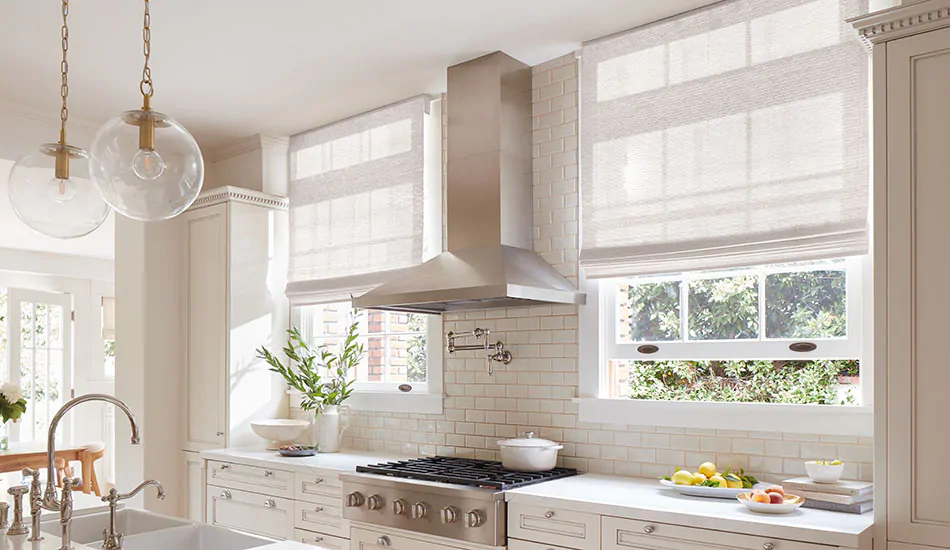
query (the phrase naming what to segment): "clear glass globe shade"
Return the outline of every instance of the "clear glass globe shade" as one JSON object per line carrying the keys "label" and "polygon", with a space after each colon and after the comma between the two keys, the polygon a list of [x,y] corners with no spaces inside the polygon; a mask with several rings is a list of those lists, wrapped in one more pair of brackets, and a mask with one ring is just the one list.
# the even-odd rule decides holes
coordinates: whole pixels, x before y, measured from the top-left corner
{"label": "clear glass globe shade", "polygon": [[[70,179],[60,180],[55,178],[55,157],[39,150],[18,160],[11,170],[8,185],[8,196],[14,212],[26,225],[47,236],[63,239],[80,237],[91,233],[105,221],[110,211],[108,204],[103,200],[89,176],[88,157],[81,149],[69,148],[77,158],[71,158],[69,164]],[[43,147],[48,153],[56,144],[48,144]]]}
{"label": "clear glass globe shade", "polygon": [[[109,121],[97,132],[90,150],[90,166],[92,179],[107,203],[120,213],[130,218],[145,221],[163,220],[177,216],[191,205],[201,190],[204,174],[204,163],[198,144],[186,129],[173,119],[155,111],[128,111]],[[150,117],[155,121],[154,142],[151,150],[140,147],[140,125]]]}

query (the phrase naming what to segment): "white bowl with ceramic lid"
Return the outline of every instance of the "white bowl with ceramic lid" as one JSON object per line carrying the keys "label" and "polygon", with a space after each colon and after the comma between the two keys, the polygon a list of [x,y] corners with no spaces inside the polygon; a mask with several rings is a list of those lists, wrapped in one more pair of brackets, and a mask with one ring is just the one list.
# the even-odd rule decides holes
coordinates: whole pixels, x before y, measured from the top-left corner
{"label": "white bowl with ceramic lid", "polygon": [[564,446],[549,440],[536,438],[534,432],[525,432],[521,437],[502,441],[498,441],[503,465],[506,469],[523,472],[540,472],[552,470],[556,467],[558,451]]}

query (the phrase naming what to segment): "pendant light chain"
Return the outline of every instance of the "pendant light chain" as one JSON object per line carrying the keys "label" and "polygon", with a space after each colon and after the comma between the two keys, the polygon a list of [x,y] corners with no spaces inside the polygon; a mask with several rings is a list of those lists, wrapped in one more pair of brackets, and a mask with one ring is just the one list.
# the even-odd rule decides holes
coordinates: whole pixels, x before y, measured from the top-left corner
{"label": "pendant light chain", "polygon": [[62,0],[62,18],[61,37],[62,43],[61,76],[61,97],[62,101],[61,110],[61,117],[60,144],[66,145],[66,129],[68,114],[67,100],[69,91],[68,80],[68,67],[67,54],[69,46],[69,32],[67,19],[69,12],[69,7],[68,0]]}
{"label": "pendant light chain", "polygon": [[144,11],[143,30],[143,44],[144,64],[140,86],[140,91],[143,96],[143,110],[150,110],[150,100],[154,92],[151,76],[150,61],[151,46],[150,42],[151,38],[150,23],[150,0],[144,0],[145,7]]}

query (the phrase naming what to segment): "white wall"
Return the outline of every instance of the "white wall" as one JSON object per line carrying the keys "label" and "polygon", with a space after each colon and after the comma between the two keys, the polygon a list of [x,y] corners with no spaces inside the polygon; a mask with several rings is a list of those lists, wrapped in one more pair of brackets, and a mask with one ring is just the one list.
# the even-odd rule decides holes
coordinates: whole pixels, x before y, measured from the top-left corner
{"label": "white wall", "polygon": [[[121,366],[116,379],[116,396],[135,411],[143,442],[138,446],[129,446],[130,428],[120,413],[116,418],[117,459],[116,478],[120,491],[132,488],[144,479],[159,479],[170,492],[182,486],[182,464],[176,459],[182,438],[181,412],[183,407],[182,390],[183,360],[180,329],[180,297],[182,260],[180,224],[174,221],[144,223],[119,216],[116,230],[116,342],[116,363]],[[147,509],[167,514],[179,514],[180,500],[174,496],[164,501],[157,501],[151,492],[143,500]]]}

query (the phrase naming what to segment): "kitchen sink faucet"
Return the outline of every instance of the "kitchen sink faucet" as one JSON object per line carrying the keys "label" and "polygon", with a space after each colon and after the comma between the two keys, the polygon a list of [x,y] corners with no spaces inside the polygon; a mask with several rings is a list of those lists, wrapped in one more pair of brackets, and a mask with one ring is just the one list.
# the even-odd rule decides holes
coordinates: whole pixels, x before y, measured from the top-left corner
{"label": "kitchen sink faucet", "polygon": [[148,480],[143,482],[127,494],[119,494],[115,488],[110,489],[108,496],[101,497],[101,501],[109,503],[109,524],[107,528],[103,530],[104,539],[102,545],[102,550],[121,550],[123,534],[117,531],[117,503],[122,500],[126,500],[134,497],[148,486],[155,486],[157,489],[157,497],[161,500],[165,500],[165,493],[163,487],[160,482],[153,480]]}
{"label": "kitchen sink faucet", "polygon": [[133,414],[127,405],[114,397],[104,394],[87,394],[75,398],[64,404],[57,412],[51,420],[48,431],[47,464],[47,483],[45,494],[40,494],[41,481],[37,471],[31,470],[24,470],[24,474],[32,477],[31,485],[29,494],[33,529],[29,540],[34,541],[43,540],[39,531],[40,515],[42,509],[59,512],[64,534],[68,536],[68,530],[71,522],[73,509],[71,491],[72,484],[64,483],[64,499],[58,499],[56,494],[55,443],[55,436],[58,425],[65,413],[77,405],[91,401],[101,401],[109,403],[122,410],[129,419],[132,431],[131,440],[132,445],[138,445],[140,441],[139,430]]}

